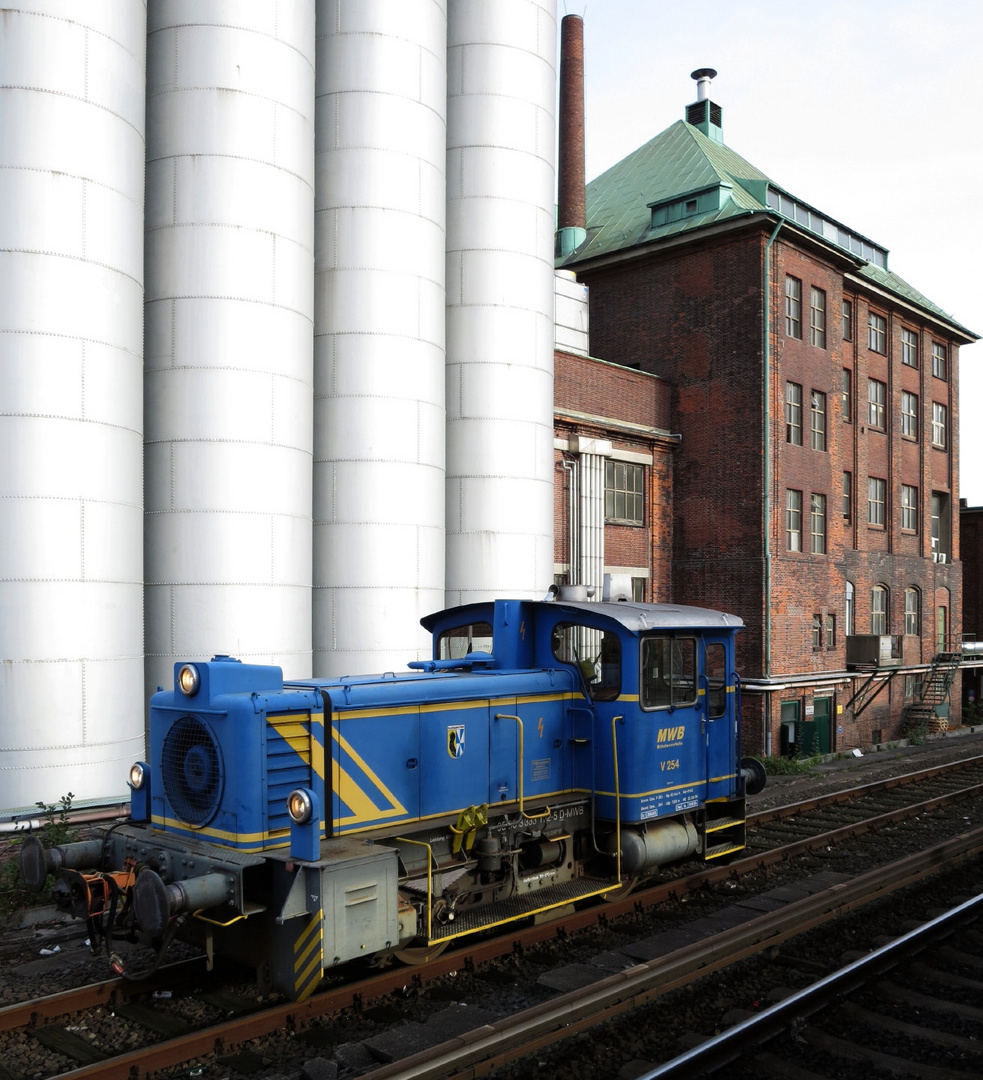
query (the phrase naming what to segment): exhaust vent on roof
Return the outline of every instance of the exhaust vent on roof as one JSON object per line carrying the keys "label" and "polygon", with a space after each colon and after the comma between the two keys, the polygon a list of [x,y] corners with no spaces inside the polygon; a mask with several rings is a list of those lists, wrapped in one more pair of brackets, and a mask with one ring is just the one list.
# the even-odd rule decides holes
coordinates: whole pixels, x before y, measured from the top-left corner
{"label": "exhaust vent on roof", "polygon": [[686,122],[696,127],[709,138],[722,143],[722,107],[708,99],[710,80],[718,73],[709,67],[692,72],[691,77],[698,81],[698,100],[686,107]]}

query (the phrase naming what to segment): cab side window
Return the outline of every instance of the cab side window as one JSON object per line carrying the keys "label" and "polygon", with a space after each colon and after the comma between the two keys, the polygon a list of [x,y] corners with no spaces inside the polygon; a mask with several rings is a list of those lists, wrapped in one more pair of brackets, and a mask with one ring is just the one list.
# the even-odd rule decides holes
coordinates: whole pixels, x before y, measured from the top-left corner
{"label": "cab side window", "polygon": [[661,637],[645,637],[641,644],[641,682],[640,693],[641,705],[645,709],[673,708],[694,703],[696,699],[696,639]]}
{"label": "cab side window", "polygon": [[618,697],[621,691],[621,643],[616,633],[574,623],[560,623],[554,628],[552,636],[552,649],[555,659],[562,663],[569,664],[577,668],[589,695],[594,700],[612,700]]}

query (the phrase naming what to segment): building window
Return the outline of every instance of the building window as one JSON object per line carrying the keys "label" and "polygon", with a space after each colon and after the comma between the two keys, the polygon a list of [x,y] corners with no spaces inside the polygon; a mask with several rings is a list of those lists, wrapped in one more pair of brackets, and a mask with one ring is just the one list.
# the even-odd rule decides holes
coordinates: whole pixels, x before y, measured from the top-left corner
{"label": "building window", "polygon": [[786,496],[786,526],[787,550],[798,552],[802,550],[802,491],[787,489]]}
{"label": "building window", "polygon": [[812,644],[812,648],[817,651],[821,649],[822,645],[822,616],[819,614],[814,614],[812,620],[812,630],[811,634]]}
{"label": "building window", "polygon": [[826,495],[813,493],[811,497],[811,511],[810,515],[811,537],[811,552],[815,554],[826,554]]}
{"label": "building window", "polygon": [[852,341],[853,337],[853,303],[845,298],[842,302],[842,336],[844,341]]}
{"label": "building window", "polygon": [[631,577],[632,589],[632,601],[638,603],[646,603],[646,593],[647,579],[644,577]]}
{"label": "building window", "polygon": [[854,610],[855,588],[852,582],[847,581],[845,588],[845,632],[847,636],[852,636],[854,631]]}
{"label": "building window", "polygon": [[886,480],[869,476],[868,481],[868,524],[884,527],[886,521],[885,511],[886,499]]}
{"label": "building window", "polygon": [[605,516],[607,520],[639,525],[644,524],[644,470],[642,466],[618,461],[605,460]]}
{"label": "building window", "polygon": [[903,436],[918,439],[918,395],[906,391],[901,391],[901,432]]}
{"label": "building window", "polygon": [[948,639],[948,610],[946,606],[940,605],[937,609],[937,651],[942,652],[947,651]]}
{"label": "building window", "polygon": [[852,370],[844,368],[842,371],[841,388],[841,413],[842,417],[845,422],[850,422],[852,418]]}
{"label": "building window", "polygon": [[904,700],[909,701],[914,700],[919,696],[921,687],[921,680],[918,675],[906,674],[904,677]]}
{"label": "building window", "polygon": [[785,405],[786,417],[786,439],[788,443],[795,445],[802,445],[802,387],[798,383],[786,382],[786,401]]}
{"label": "building window", "polygon": [[801,339],[802,335],[801,320],[801,311],[802,285],[800,280],[787,274],[785,287],[786,333],[787,337]]}
{"label": "building window", "polygon": [[844,519],[849,522],[852,518],[852,474],[845,470],[842,475],[843,476],[842,489],[842,515]]}
{"label": "building window", "polygon": [[825,621],[825,647],[828,649],[834,649],[836,645],[836,636],[835,629],[836,617],[832,614],[827,614]]}
{"label": "building window", "polygon": [[902,484],[901,489],[901,529],[916,532],[918,525],[918,489],[914,486]]}
{"label": "building window", "polygon": [[871,427],[881,430],[885,429],[886,384],[876,379],[868,378],[868,422]]}
{"label": "building window", "polygon": [[947,444],[947,406],[933,401],[932,438],[932,443],[935,447],[945,448]]}
{"label": "building window", "polygon": [[812,389],[811,394],[811,444],[813,450],[826,451],[826,394]]}
{"label": "building window", "polygon": [[901,333],[902,343],[902,363],[908,366],[918,368],[918,337],[917,333],[909,329],[903,328]]}
{"label": "building window", "polygon": [[872,588],[871,597],[871,633],[877,635],[884,635],[888,633],[888,589],[882,585],[876,585]]}
{"label": "building window", "polygon": [[811,344],[821,348],[826,348],[826,292],[813,286],[811,289],[810,314]]}
{"label": "building window", "polygon": [[932,348],[932,362],[933,376],[943,380],[947,379],[947,369],[948,365],[947,361],[948,353],[947,347],[941,343],[933,341]]}
{"label": "building window", "polygon": [[886,355],[887,351],[887,324],[886,317],[870,312],[868,316],[868,348],[872,351]]}
{"label": "building window", "polygon": [[905,635],[916,636],[920,634],[920,597],[917,588],[910,587],[905,590],[904,596],[905,610]]}

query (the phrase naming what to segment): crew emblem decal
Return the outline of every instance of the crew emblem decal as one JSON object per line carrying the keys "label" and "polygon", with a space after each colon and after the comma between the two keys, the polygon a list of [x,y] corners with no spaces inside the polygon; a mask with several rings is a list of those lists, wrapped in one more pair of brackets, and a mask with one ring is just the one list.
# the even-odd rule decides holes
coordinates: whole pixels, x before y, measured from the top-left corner
{"label": "crew emblem decal", "polygon": [[463,757],[465,746],[465,728],[463,724],[456,726],[449,726],[447,730],[447,749],[448,753],[451,758],[459,758]]}

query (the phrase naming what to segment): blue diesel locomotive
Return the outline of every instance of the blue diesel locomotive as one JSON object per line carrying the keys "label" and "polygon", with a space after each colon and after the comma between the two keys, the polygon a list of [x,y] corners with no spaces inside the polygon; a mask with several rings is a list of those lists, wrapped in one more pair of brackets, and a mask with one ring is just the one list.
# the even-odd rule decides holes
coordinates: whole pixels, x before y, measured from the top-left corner
{"label": "blue diesel locomotive", "polygon": [[433,636],[433,657],[404,673],[284,682],[280,668],[241,663],[229,657],[175,665],[174,686],[152,696],[149,761],[131,769],[131,818],[86,841],[45,851],[35,838],[24,845],[21,861],[25,882],[39,891],[51,873],[59,905],[88,919],[95,942],[124,930],[162,951],[176,937],[253,965],[262,986],[301,1000],[311,993],[327,968],[361,957],[426,960],[455,938],[617,892],[664,863],[695,855],[707,861],[737,852],[745,845],[745,797],[765,784],[761,763],[741,758],[738,689],[733,650],[741,619],[707,609],[659,604],[566,601],[552,594],[546,601],[498,600],[449,609],[422,620]]}

